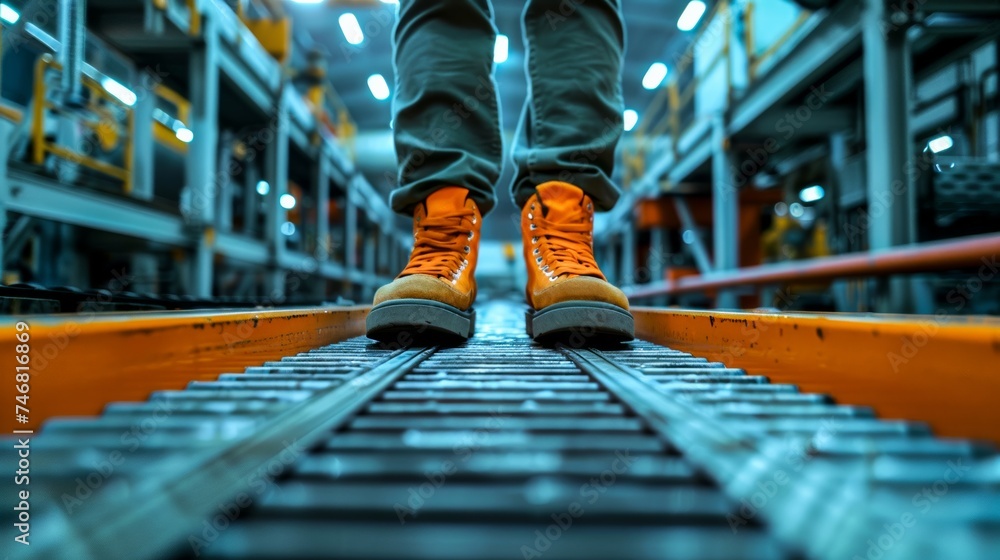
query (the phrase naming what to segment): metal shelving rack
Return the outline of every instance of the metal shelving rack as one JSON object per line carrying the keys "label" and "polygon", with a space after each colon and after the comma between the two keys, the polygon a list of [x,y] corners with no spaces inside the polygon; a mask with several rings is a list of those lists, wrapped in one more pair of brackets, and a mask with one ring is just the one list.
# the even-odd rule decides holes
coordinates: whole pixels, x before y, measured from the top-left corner
{"label": "metal shelving rack", "polygon": [[[136,63],[141,84],[155,84],[147,90],[137,89],[132,112],[136,123],[152,123],[157,100],[155,88],[166,75],[170,85],[190,103],[185,124],[193,133],[184,155],[184,180],[189,192],[176,211],[151,203],[156,179],[154,134],[148,133],[152,126],[137,126],[131,142],[131,188],[122,193],[109,193],[68,184],[27,165],[8,165],[11,138],[24,127],[0,118],[0,161],[0,229],[11,213],[122,235],[186,254],[181,264],[189,294],[201,298],[219,295],[215,289],[219,266],[253,267],[266,272],[261,290],[277,303],[283,300],[289,283],[311,282],[310,293],[320,299],[337,292],[349,298],[368,298],[377,286],[389,280],[408,250],[409,237],[395,227],[394,215],[381,194],[358,172],[342,143],[320,133],[320,123],[290,83],[281,64],[271,57],[226,4],[211,0],[152,0],[124,3],[113,0],[89,0],[87,30]],[[261,193],[264,215],[261,228],[234,228],[230,207],[238,188],[244,200],[257,199],[256,180],[232,184],[226,166],[230,147],[221,137],[235,130],[252,130],[259,141],[252,148],[263,162],[255,179],[269,183],[266,194]],[[289,169],[312,179],[301,187],[315,199],[315,216],[305,216],[310,234],[310,251],[292,247],[281,230],[287,215],[278,202],[289,190]],[[18,29],[58,57],[60,43],[29,22],[22,22]],[[329,204],[334,195],[342,197],[344,209],[343,232],[331,231]]]}
{"label": "metal shelving rack", "polygon": [[[680,59],[695,69],[693,78],[682,69],[671,69],[673,77],[646,111],[632,144],[640,164],[618,206],[597,222],[600,264],[622,285],[635,285],[636,221],[632,215],[641,201],[666,195],[683,204],[683,195],[697,193],[712,196],[712,245],[694,235],[692,253],[712,254],[714,262],[699,261],[699,273],[704,276],[733,274],[738,268],[741,243],[737,217],[740,187],[732,171],[748,161],[746,146],[765,146],[768,139],[783,138],[774,127],[786,113],[804,105],[813,88],[827,86],[831,97],[801,125],[779,155],[767,155],[790,170],[826,156],[837,177],[844,176],[846,138],[862,144],[864,164],[852,188],[870,215],[879,215],[861,241],[870,250],[885,250],[916,242],[916,181],[912,170],[917,141],[962,121],[964,100],[957,95],[929,96],[919,89],[943,69],[998,41],[999,2],[924,0],[908,11],[910,4],[875,0],[842,0],[816,12],[802,11],[787,32],[762,55],[753,54],[753,0],[721,0],[691,41],[691,51]],[[909,279],[893,279],[881,295],[889,310],[911,309]],[[662,279],[663,264],[651,261],[666,254],[662,230],[650,231],[649,262],[644,264],[656,282]],[[737,308],[737,290],[723,290],[716,305]],[[719,105],[713,111],[697,107],[704,98]],[[705,83],[712,73],[726,75],[709,86]],[[895,201],[883,215],[881,206],[887,198]],[[717,43],[717,53],[703,47]]]}

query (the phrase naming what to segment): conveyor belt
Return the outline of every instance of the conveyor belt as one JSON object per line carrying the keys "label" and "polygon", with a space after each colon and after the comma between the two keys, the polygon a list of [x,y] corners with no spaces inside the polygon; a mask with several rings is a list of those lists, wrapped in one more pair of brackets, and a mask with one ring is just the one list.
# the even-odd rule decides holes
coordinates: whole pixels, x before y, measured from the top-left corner
{"label": "conveyor belt", "polygon": [[[38,512],[38,558],[111,558],[128,549],[130,557],[269,558],[753,558],[866,558],[872,545],[879,558],[991,558],[1000,548],[1000,462],[991,447],[972,442],[937,439],[920,423],[878,420],[864,407],[838,405],[827,398],[641,340],[615,348],[538,348],[525,336],[520,308],[495,302],[481,308],[477,336],[461,348],[392,350],[357,338],[178,390],[156,393],[145,403],[112,403],[101,418],[52,420],[33,441],[35,480],[48,496],[47,511]],[[42,537],[46,531],[64,536],[58,542]]]}

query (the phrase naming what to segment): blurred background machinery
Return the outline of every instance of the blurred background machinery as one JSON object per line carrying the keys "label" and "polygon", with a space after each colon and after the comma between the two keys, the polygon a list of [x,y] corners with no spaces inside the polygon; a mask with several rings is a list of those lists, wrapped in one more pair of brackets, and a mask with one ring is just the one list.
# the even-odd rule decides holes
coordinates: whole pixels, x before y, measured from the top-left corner
{"label": "blurred background machinery", "polygon": [[161,294],[275,304],[358,297],[392,277],[404,261],[408,241],[389,210],[383,195],[358,171],[353,159],[354,123],[326,77],[327,60],[313,49],[306,33],[293,34],[291,21],[278,2],[40,2],[4,2],[3,99],[5,172],[0,198],[2,210],[4,283],[103,289],[117,279],[117,291],[153,296]]}
{"label": "blurred background machinery", "polygon": [[[624,128],[616,177],[626,191],[620,205],[597,221],[601,267],[638,302],[709,307],[964,314],[1000,312],[995,260],[1000,209],[1000,115],[997,67],[1000,2],[984,1],[784,0],[624,1],[628,46],[623,72]],[[2,19],[0,223],[4,285],[104,289],[127,276],[117,295],[270,305],[366,299],[403,266],[410,242],[408,220],[392,214],[385,201],[396,180],[390,104],[392,94],[391,33],[397,7],[392,0],[155,0],[137,1],[3,0]],[[526,89],[519,3],[497,2],[496,71],[506,140],[511,140]],[[504,195],[487,224],[479,277],[485,294],[520,293],[524,272],[506,246],[517,241],[517,212]],[[497,190],[503,191],[512,174],[508,164]]]}

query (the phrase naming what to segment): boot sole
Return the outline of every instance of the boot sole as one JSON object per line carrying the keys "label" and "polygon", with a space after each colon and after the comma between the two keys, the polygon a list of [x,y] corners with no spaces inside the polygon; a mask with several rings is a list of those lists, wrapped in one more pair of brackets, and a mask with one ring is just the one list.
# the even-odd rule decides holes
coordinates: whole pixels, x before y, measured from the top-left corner
{"label": "boot sole", "polygon": [[367,336],[384,343],[398,343],[403,347],[415,342],[436,344],[466,340],[473,335],[475,324],[475,309],[464,311],[437,301],[418,299],[399,299],[382,303],[372,308],[366,320]]}
{"label": "boot sole", "polygon": [[616,344],[634,339],[634,319],[629,312],[615,305],[601,302],[585,301],[569,301],[549,306],[540,311],[528,310],[526,314],[526,329],[529,336],[540,342],[561,342],[576,347]]}

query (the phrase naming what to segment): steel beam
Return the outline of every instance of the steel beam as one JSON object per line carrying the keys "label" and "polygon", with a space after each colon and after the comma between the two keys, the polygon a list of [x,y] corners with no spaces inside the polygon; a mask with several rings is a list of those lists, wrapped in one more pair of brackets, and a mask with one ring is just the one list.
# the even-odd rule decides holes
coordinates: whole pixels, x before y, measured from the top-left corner
{"label": "steel beam", "polygon": [[714,268],[698,227],[694,220],[686,201],[681,196],[674,196],[673,199],[679,217],[684,228],[692,232],[694,238],[690,244],[684,242],[690,248],[698,269],[701,274],[708,274],[712,272]]}
{"label": "steel beam", "polygon": [[[912,71],[910,52],[905,30],[887,31],[894,28],[889,20],[890,14],[884,0],[865,0],[862,18],[864,48],[865,104],[865,118],[867,149],[868,239],[870,250],[879,250],[912,242],[916,239],[915,230],[916,202],[912,176],[908,171],[913,151],[910,128]],[[907,312],[912,304],[908,280],[895,279],[877,297],[876,311]]]}
{"label": "steel beam", "polygon": [[787,101],[806,90],[818,78],[857,53],[861,45],[858,2],[844,1],[836,4],[820,19],[797,45],[766,71],[732,107],[728,131],[733,136],[737,136],[773,106]]}
{"label": "steel beam", "polygon": [[59,41],[62,47],[58,53],[62,71],[60,75],[60,99],[65,107],[82,107],[85,102],[82,93],[82,69],[85,57],[86,19],[86,0],[60,0],[58,7],[58,29]]}
{"label": "steel beam", "polygon": [[366,297],[372,296],[377,283],[376,276],[377,235],[370,234],[365,236],[364,240],[363,269],[364,277],[362,294]]}
{"label": "steel beam", "polygon": [[330,236],[330,217],[329,213],[330,175],[329,169],[330,165],[327,159],[320,156],[316,164],[316,182],[315,186],[317,202],[316,253],[316,258],[322,262],[329,260],[332,252]]}
{"label": "steel beam", "polygon": [[[156,107],[157,98],[151,89],[142,88],[137,91],[137,100],[133,108],[133,123],[130,140],[132,144],[132,187],[131,196],[143,200],[151,200],[154,195],[154,174],[155,146],[153,134],[153,114]],[[151,84],[155,82],[143,70],[140,74],[140,84]]]}
{"label": "steel beam", "polygon": [[[665,241],[664,229],[657,225],[650,230],[650,242],[646,265],[650,282],[655,282],[663,280],[664,276],[664,265],[667,253]],[[658,298],[653,302],[656,306],[665,303],[665,298]]]}
{"label": "steel beam", "polygon": [[11,148],[10,143],[16,125],[4,118],[0,118],[0,281],[2,281],[4,259],[6,258],[7,240],[1,236],[6,229],[8,217],[8,209],[10,208],[11,186],[8,176],[8,159]]}
{"label": "steel beam", "polygon": [[[715,270],[719,272],[733,270],[739,267],[739,193],[729,172],[733,168],[731,151],[723,119],[720,114],[714,121],[712,140],[713,157],[712,155],[713,247]],[[737,296],[729,291],[720,291],[716,306],[723,308],[734,308],[738,306]]]}
{"label": "steel beam", "polygon": [[234,186],[229,166],[232,156],[233,139],[231,132],[225,131],[222,136],[219,143],[217,159],[218,163],[217,170],[216,226],[218,231],[231,231],[233,222],[233,210]]}
{"label": "steel beam", "polygon": [[212,296],[213,270],[212,230],[215,220],[215,200],[217,193],[218,121],[220,96],[219,75],[219,39],[211,19],[206,19],[204,23],[203,42],[195,46],[190,54],[189,81],[190,115],[190,127],[194,134],[187,153],[187,183],[191,196],[188,216],[197,230],[190,284],[190,294],[200,297]]}
{"label": "steel beam", "polygon": [[[284,262],[287,249],[287,237],[281,233],[281,227],[287,219],[287,210],[280,206],[281,195],[288,194],[289,123],[287,107],[280,97],[272,121],[273,140],[265,148],[265,178],[270,184],[270,189],[265,201],[265,217],[264,234],[275,262],[280,263]],[[284,298],[286,274],[281,270],[273,270],[269,275],[267,288],[270,295],[275,298]],[[301,200],[296,200],[297,205],[303,204]]]}
{"label": "steel beam", "polygon": [[618,286],[630,286],[635,284],[635,251],[636,247],[635,238],[635,229],[634,224],[630,221],[626,225],[622,231],[621,240],[622,245],[621,266],[621,271],[618,281]]}
{"label": "steel beam", "polygon": [[125,198],[105,195],[84,189],[70,189],[36,175],[20,171],[9,171],[10,194],[7,209],[31,216],[119,234],[176,246],[190,246],[191,241],[185,232],[182,220],[172,215],[154,210]]}
{"label": "steel beam", "polygon": [[264,242],[241,235],[237,235],[227,231],[217,231],[215,237],[214,249],[216,253],[235,260],[260,266],[273,265],[268,247]]}
{"label": "steel beam", "polygon": [[358,235],[356,190],[349,187],[345,197],[346,202],[345,215],[345,258],[344,267],[348,275],[352,274],[358,270],[357,253],[357,233]]}

